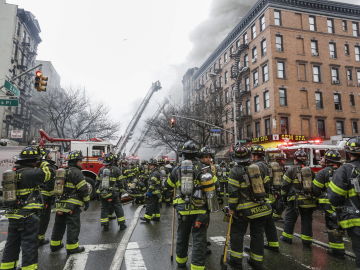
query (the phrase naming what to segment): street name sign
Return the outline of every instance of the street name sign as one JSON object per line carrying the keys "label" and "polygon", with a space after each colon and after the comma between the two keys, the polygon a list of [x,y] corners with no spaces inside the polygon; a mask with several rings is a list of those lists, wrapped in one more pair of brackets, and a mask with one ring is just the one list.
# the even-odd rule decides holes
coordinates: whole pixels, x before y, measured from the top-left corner
{"label": "street name sign", "polygon": [[4,87],[9,91],[15,96],[20,96],[20,92],[18,88],[14,85],[8,81],[6,79],[5,82]]}
{"label": "street name sign", "polygon": [[19,100],[17,99],[0,99],[0,106],[18,106],[19,102]]}

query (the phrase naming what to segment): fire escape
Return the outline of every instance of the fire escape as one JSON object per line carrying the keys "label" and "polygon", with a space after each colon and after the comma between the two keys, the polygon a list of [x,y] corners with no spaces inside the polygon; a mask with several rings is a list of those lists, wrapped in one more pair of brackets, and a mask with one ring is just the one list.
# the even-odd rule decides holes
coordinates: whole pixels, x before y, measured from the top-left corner
{"label": "fire escape", "polygon": [[[237,107],[236,105],[237,114],[236,112],[237,117],[236,118],[238,130],[240,135],[240,139],[246,139],[245,131],[245,127],[249,124],[251,124],[252,117],[250,108],[247,107],[246,104],[247,99],[251,96],[250,87],[245,83],[244,78],[250,74],[250,68],[243,63],[243,66],[240,59],[248,50],[249,46],[246,44],[241,44],[235,52],[229,56],[234,59],[235,63],[231,68],[231,78],[235,81],[234,88]],[[251,134],[248,134],[248,137],[251,137]]]}

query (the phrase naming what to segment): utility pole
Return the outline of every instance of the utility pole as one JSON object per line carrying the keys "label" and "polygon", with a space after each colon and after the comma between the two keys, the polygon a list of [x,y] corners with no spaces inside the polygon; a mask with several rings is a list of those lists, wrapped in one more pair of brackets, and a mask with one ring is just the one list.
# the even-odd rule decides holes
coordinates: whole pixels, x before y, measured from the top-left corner
{"label": "utility pole", "polygon": [[[40,64],[36,66],[31,68],[16,76],[10,79],[9,82],[13,83],[15,80],[32,71],[42,66],[42,64]],[[5,86],[0,86],[0,91],[3,87]]]}

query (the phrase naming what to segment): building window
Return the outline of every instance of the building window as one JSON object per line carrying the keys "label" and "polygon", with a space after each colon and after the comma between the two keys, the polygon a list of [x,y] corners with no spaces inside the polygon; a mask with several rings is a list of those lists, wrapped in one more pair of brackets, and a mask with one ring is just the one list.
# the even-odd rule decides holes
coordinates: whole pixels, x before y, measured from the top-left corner
{"label": "building window", "polygon": [[243,42],[244,44],[248,44],[248,36],[247,31],[243,36]]}
{"label": "building window", "polygon": [[319,119],[317,120],[318,136],[321,137],[325,138],[326,136],[325,120],[321,119]]}
{"label": "building window", "polygon": [[264,103],[264,107],[265,109],[270,108],[270,95],[268,90],[263,93]]}
{"label": "building window", "polygon": [[250,138],[252,137],[251,126],[252,125],[247,125],[246,127],[247,137]]}
{"label": "building window", "polygon": [[250,79],[251,78],[247,77],[245,79],[245,91],[250,91]]}
{"label": "building window", "polygon": [[316,17],[314,16],[309,16],[309,21],[310,31],[315,31],[317,30],[316,23]]}
{"label": "building window", "polygon": [[226,51],[224,54],[224,63],[227,63],[228,59],[228,54]]}
{"label": "building window", "polygon": [[265,56],[267,51],[267,46],[266,39],[265,39],[261,41],[261,50],[262,56]]}
{"label": "building window", "polygon": [[241,42],[242,41],[238,40],[236,42],[236,48],[239,48],[241,44]]}
{"label": "building window", "polygon": [[249,115],[251,114],[250,100],[248,99],[246,102],[246,114]]}
{"label": "building window", "polygon": [[328,33],[335,33],[334,24],[334,20],[329,18],[328,17],[327,22]]}
{"label": "building window", "polygon": [[281,117],[280,120],[280,130],[281,134],[289,134],[289,128],[288,117]]}
{"label": "building window", "polygon": [[339,135],[343,135],[344,133],[344,121],[339,120],[337,121],[336,122],[336,134]]}
{"label": "building window", "polygon": [[316,109],[323,109],[323,97],[321,92],[317,92],[315,93]]}
{"label": "building window", "polygon": [[349,96],[350,100],[350,104],[351,106],[355,106],[356,105],[355,102],[355,95],[354,94],[350,94]]}
{"label": "building window", "polygon": [[260,17],[260,30],[261,32],[265,29],[266,25],[265,15],[264,17],[264,15]]}
{"label": "building window", "polygon": [[283,36],[281,35],[276,35],[276,49],[278,52],[282,52],[283,50]]}
{"label": "building window", "polygon": [[312,56],[319,56],[318,43],[318,41],[316,40],[312,40],[311,43],[311,50]]}
{"label": "building window", "polygon": [[339,73],[339,69],[334,67],[332,67],[331,70],[332,84],[340,84]]}
{"label": "building window", "polygon": [[255,109],[254,107],[255,111],[255,112],[259,112],[260,110],[260,99],[258,95],[254,97],[254,103]]}
{"label": "building window", "polygon": [[274,10],[274,22],[276,26],[281,26],[282,24],[281,15],[281,11],[277,10]]}
{"label": "building window", "polygon": [[346,20],[342,20],[342,28],[344,32],[347,32],[348,28],[347,25],[347,21]]}
{"label": "building window", "polygon": [[252,61],[253,63],[257,61],[257,49],[255,46],[252,50]]}
{"label": "building window", "polygon": [[336,43],[330,42],[329,45],[329,50],[330,58],[334,58],[333,59],[337,58]]}
{"label": "building window", "polygon": [[341,111],[342,110],[341,95],[342,94],[336,93],[334,95],[334,100],[335,110]]}
{"label": "building window", "polygon": [[224,74],[224,84],[227,84],[228,80],[228,74],[227,70]]}
{"label": "building window", "polygon": [[260,122],[255,122],[255,137],[260,137]]}
{"label": "building window", "polygon": [[249,65],[249,58],[248,54],[245,54],[244,57],[244,67],[248,67]]}
{"label": "building window", "polygon": [[360,46],[355,46],[355,59],[356,61],[360,61]]}
{"label": "building window", "polygon": [[354,134],[358,134],[359,133],[358,126],[358,122],[356,121],[352,121],[352,133]]}
{"label": "building window", "polygon": [[283,79],[285,79],[285,62],[279,61],[277,63],[277,72],[278,78]]}
{"label": "building window", "polygon": [[254,24],[251,28],[252,39],[255,39],[257,36],[256,25]]}
{"label": "building window", "polygon": [[352,81],[353,80],[352,69],[347,69],[346,71],[347,79],[348,81]]}
{"label": "building window", "polygon": [[357,70],[357,83],[359,87],[360,85],[360,70]]}
{"label": "building window", "polygon": [[286,89],[282,88],[279,89],[279,94],[280,106],[287,106],[287,93]]}
{"label": "building window", "polygon": [[359,24],[358,22],[354,22],[352,23],[353,35],[354,37],[358,37],[360,36],[359,29]]}
{"label": "building window", "polygon": [[262,72],[263,78],[263,82],[267,82],[269,80],[269,76],[268,71],[269,73],[268,68],[268,64],[264,64],[266,65],[262,66]]}
{"label": "building window", "polygon": [[344,49],[345,55],[349,56],[350,54],[350,48],[349,44],[345,44],[344,47]]}
{"label": "building window", "polygon": [[265,126],[265,135],[271,135],[271,125],[270,118],[264,120]]}
{"label": "building window", "polygon": [[321,75],[320,66],[313,66],[313,82],[321,82]]}
{"label": "building window", "polygon": [[298,64],[297,69],[298,67],[298,80],[302,81],[306,81],[306,64]]}
{"label": "building window", "polygon": [[256,87],[259,85],[259,81],[258,70],[257,70],[253,72],[253,86]]}

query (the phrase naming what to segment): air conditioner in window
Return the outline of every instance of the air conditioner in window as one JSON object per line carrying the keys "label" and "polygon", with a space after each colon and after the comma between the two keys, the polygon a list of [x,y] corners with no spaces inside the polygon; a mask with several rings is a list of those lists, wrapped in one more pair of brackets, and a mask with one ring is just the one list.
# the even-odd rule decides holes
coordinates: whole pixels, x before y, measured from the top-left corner
{"label": "air conditioner in window", "polygon": [[250,68],[246,66],[247,67],[243,67],[240,72],[245,72]]}
{"label": "air conditioner in window", "polygon": [[252,63],[254,63],[258,60],[257,59],[256,57],[252,59]]}
{"label": "air conditioner in window", "polygon": [[338,80],[333,80],[333,84],[340,84],[340,81]]}
{"label": "air conditioner in window", "polygon": [[276,48],[277,52],[282,52],[284,50],[281,48]]}
{"label": "air conditioner in window", "polygon": [[319,52],[314,52],[313,51],[312,56],[319,56]]}

